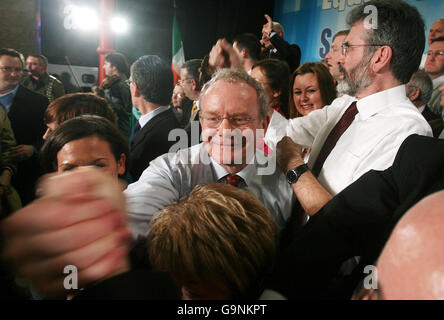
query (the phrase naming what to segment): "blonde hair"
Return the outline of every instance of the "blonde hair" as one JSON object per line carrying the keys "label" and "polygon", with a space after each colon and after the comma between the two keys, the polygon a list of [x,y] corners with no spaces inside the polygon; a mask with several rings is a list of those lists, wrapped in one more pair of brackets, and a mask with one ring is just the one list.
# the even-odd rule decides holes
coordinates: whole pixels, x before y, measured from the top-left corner
{"label": "blonde hair", "polygon": [[271,268],[275,256],[276,236],[276,226],[269,212],[258,199],[248,192],[240,190],[229,185],[217,183],[196,186],[187,198],[183,199],[161,211],[152,221],[150,230],[147,239],[150,261],[154,269],[168,271],[178,282],[193,281],[204,285],[217,279],[226,285],[230,290],[233,297],[245,298],[257,293],[257,286],[260,281]]}

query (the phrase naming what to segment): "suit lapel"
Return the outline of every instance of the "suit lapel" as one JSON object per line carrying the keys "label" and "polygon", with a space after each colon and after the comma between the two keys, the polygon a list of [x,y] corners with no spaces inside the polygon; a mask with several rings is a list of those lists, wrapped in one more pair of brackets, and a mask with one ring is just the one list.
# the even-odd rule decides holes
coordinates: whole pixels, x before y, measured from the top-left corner
{"label": "suit lapel", "polygon": [[144,126],[137,135],[134,140],[131,146],[131,149],[134,149],[136,146],[144,141],[146,136],[152,132],[160,122],[167,118],[172,116],[175,117],[171,109],[169,109],[162,112],[151,119]]}

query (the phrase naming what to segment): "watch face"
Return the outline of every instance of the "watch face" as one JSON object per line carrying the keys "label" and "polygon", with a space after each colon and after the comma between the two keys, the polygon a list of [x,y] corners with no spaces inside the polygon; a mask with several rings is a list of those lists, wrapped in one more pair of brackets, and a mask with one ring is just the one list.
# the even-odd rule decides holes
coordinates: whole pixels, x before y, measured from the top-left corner
{"label": "watch face", "polygon": [[295,181],[296,183],[297,177],[297,176],[294,170],[289,170],[287,173],[287,179],[290,184],[294,183]]}

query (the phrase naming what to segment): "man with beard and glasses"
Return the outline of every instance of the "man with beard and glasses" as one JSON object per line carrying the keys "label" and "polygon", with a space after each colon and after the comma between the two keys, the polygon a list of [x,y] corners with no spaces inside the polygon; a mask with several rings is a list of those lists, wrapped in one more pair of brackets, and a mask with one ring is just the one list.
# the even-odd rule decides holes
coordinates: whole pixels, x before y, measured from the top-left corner
{"label": "man with beard and glasses", "polygon": [[[348,24],[352,27],[342,46],[343,57],[340,68],[344,78],[337,85],[347,94],[335,100],[331,105],[314,111],[307,116],[288,120],[287,135],[277,145],[277,158],[279,166],[289,177],[289,181],[303,209],[310,215],[314,214],[335,195],[371,169],[382,170],[387,168],[392,164],[399,147],[406,137],[414,133],[431,136],[433,131],[416,108],[405,95],[405,85],[418,67],[424,47],[424,23],[417,9],[401,1],[374,0],[356,8],[348,15]],[[378,18],[378,26],[370,24],[377,19],[369,21],[365,6],[376,6]],[[306,165],[300,151],[306,147],[311,147],[311,155]],[[266,143],[274,143],[265,137]]]}

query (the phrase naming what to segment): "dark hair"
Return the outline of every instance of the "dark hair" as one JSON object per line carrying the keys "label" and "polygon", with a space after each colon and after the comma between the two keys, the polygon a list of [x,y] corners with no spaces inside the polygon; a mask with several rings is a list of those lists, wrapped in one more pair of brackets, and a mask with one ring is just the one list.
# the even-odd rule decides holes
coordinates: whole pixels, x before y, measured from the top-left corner
{"label": "dark hair", "polygon": [[[390,68],[395,78],[402,84],[407,83],[413,74],[419,67],[425,45],[425,27],[423,19],[417,9],[403,1],[399,0],[373,0],[367,2],[351,11],[347,19],[347,23],[351,26],[367,18],[369,13],[364,9],[369,6],[375,6],[377,10],[377,28],[367,30],[367,35],[366,44],[383,44],[389,46],[392,50],[392,57],[390,63]],[[369,55],[374,53],[378,47],[371,46],[367,46],[364,51]]]}
{"label": "dark hair", "polygon": [[141,94],[145,100],[152,103],[167,106],[170,101],[174,87],[173,74],[170,65],[158,56],[152,55],[146,55],[141,57],[132,64],[131,69],[131,75],[132,79],[136,84]]}
{"label": "dark hair", "polygon": [[112,66],[115,66],[119,73],[123,74],[128,77],[129,77],[129,67],[128,62],[126,57],[121,53],[115,52],[117,53],[110,53],[105,56],[105,61],[109,61]]}
{"label": "dark hair", "polygon": [[121,153],[126,155],[125,173],[128,171],[129,160],[129,147],[127,141],[119,131],[115,125],[108,120],[102,117],[93,115],[83,115],[78,117],[68,120],[55,129],[51,136],[47,139],[42,148],[39,155],[42,167],[48,172],[56,171],[57,165],[57,155],[64,145],[72,141],[92,136],[95,136],[104,141],[108,142],[112,153],[117,162],[121,157]]}
{"label": "dark hair", "polygon": [[189,76],[196,81],[197,85],[199,82],[199,75],[200,71],[199,70],[201,66],[202,62],[202,59],[193,59],[186,61],[181,67],[181,69],[186,69]]}
{"label": "dark hair", "polygon": [[436,42],[440,42],[444,41],[444,37],[439,37],[434,39],[430,42],[432,43]]}
{"label": "dark hair", "polygon": [[60,97],[51,102],[45,111],[44,120],[46,124],[52,123],[54,122],[59,125],[65,121],[84,114],[89,114],[104,117],[116,125],[116,116],[106,100],[91,93],[71,93]]}
{"label": "dark hair", "polygon": [[23,54],[14,49],[10,48],[1,48],[0,51],[0,57],[5,55],[8,56],[16,58],[20,58],[19,59],[22,65],[22,68],[25,64],[24,58]]}
{"label": "dark hair", "polygon": [[46,57],[40,54],[34,53],[32,53],[27,56],[29,57],[33,57],[38,59],[41,65],[42,63],[45,67],[46,68],[48,64],[48,61]]}
{"label": "dark hair", "polygon": [[285,61],[274,59],[265,59],[259,61],[253,65],[252,69],[259,67],[267,78],[268,80],[268,84],[272,90],[277,91],[281,91],[279,98],[279,103],[281,111],[284,113],[285,117],[289,117],[288,106],[289,82],[290,71],[288,65]]}
{"label": "dark hair", "polygon": [[316,76],[318,82],[319,88],[321,94],[322,102],[326,105],[330,105],[335,98],[337,94],[336,89],[333,78],[329,71],[322,63],[318,62],[306,62],[295,70],[292,75],[290,82],[290,91],[289,108],[290,118],[294,118],[300,116],[295,106],[292,92],[296,76],[312,73]]}
{"label": "dark hair", "polygon": [[236,36],[233,40],[233,45],[236,41],[238,49],[240,50],[245,49],[248,53],[248,54],[253,60],[257,61],[260,57],[261,47],[260,40],[254,34],[248,33],[244,33]]}

